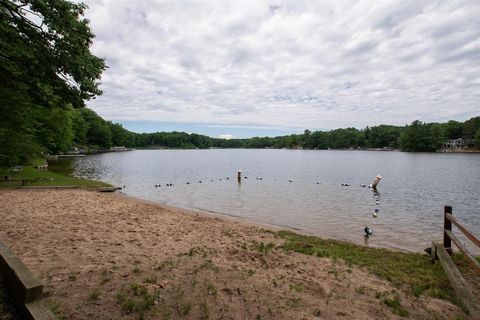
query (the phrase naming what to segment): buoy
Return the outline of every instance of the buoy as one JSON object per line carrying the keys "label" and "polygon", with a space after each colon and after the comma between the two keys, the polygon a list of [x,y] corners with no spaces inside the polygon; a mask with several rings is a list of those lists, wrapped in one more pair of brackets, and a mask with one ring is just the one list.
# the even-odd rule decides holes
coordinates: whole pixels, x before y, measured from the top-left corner
{"label": "buoy", "polygon": [[317,185],[321,183],[317,181],[316,183]]}
{"label": "buoy", "polygon": [[375,213],[378,213],[379,211],[378,207],[377,209],[376,207],[374,210]]}
{"label": "buoy", "polygon": [[202,183],[202,180],[199,180],[198,183]]}
{"label": "buoy", "polygon": [[379,205],[379,201],[377,199],[376,204],[377,205]]}
{"label": "buoy", "polygon": [[227,177],[226,180],[229,180],[229,177]]}
{"label": "buoy", "polygon": [[364,231],[366,235],[367,236],[371,236],[373,234],[373,230],[367,226],[365,226]]}
{"label": "buoy", "polygon": [[290,183],[294,182],[292,181],[294,180],[289,180]]}
{"label": "buoy", "polygon": [[191,183],[190,182],[186,182],[187,185]]}
{"label": "buoy", "polygon": [[245,175],[244,179],[248,179],[247,175],[246,177]]}
{"label": "buoy", "polygon": [[127,187],[124,185],[123,188],[124,189]]}
{"label": "buoy", "polygon": [[361,184],[361,187],[366,187],[366,185],[365,184]]}
{"label": "buoy", "polygon": [[377,217],[377,213],[375,211],[373,214],[374,219],[375,218]]}

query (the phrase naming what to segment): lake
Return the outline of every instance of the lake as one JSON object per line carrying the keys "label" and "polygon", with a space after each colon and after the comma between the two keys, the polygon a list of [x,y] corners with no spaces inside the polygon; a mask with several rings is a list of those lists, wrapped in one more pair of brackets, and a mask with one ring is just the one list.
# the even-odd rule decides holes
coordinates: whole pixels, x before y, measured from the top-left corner
{"label": "lake", "polygon": [[[420,251],[430,245],[433,239],[442,239],[443,215],[443,205],[453,206],[453,213],[475,234],[480,236],[480,154],[411,153],[384,151],[292,150],[215,149],[211,150],[142,150],[92,155],[52,165],[53,169],[67,165],[74,176],[101,180],[117,186],[125,186],[122,192],[135,197],[175,206],[223,214],[257,222],[298,229],[322,237],[346,240],[361,244],[394,248],[411,251]],[[361,184],[370,185],[376,175],[383,175],[378,187],[378,205],[372,191]],[[366,243],[363,228],[368,225],[374,231]],[[243,178],[240,185],[236,180],[237,170],[243,170]],[[374,208],[379,208],[378,217],[373,217]],[[351,186],[341,186],[346,182]]]}

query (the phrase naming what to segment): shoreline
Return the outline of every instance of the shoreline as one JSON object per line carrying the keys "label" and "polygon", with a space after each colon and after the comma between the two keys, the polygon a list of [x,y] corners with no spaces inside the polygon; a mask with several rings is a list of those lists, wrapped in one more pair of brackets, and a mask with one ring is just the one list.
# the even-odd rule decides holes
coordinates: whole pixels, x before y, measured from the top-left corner
{"label": "shoreline", "polygon": [[[405,284],[398,287],[368,271],[372,263],[383,266],[385,261],[398,267],[407,260],[411,261],[406,281],[417,278],[414,274],[420,263],[426,268],[423,272],[438,272],[438,263],[433,270],[427,257],[418,254],[395,252],[384,249],[361,248],[350,244],[265,229],[256,224],[173,207],[135,198],[124,194],[109,194],[77,189],[73,190],[0,190],[0,200],[4,205],[0,209],[0,236],[44,284],[47,305],[61,317],[73,319],[106,319],[171,318],[198,319],[202,313],[207,318],[230,317],[234,319],[256,318],[269,319],[317,318],[340,319],[347,317],[355,319],[373,318],[397,319],[397,312],[405,313],[413,318],[448,319],[463,314],[460,308],[445,300],[434,299],[425,294],[415,298]],[[341,254],[346,249],[354,258],[352,265],[325,251],[337,248]],[[298,249],[315,248],[315,241],[328,245],[313,255],[289,250],[299,244]],[[391,256],[390,260],[374,262],[383,256]],[[391,274],[403,284],[402,275]],[[360,267],[364,258],[368,268]],[[397,307],[392,309],[389,300]],[[314,241],[311,245],[304,241]]]}
{"label": "shoreline", "polygon": [[285,230],[294,232],[300,235],[315,237],[326,240],[332,240],[362,247],[374,248],[390,250],[406,253],[423,253],[423,251],[413,251],[401,248],[391,246],[373,245],[366,246],[349,240],[344,238],[327,236],[315,233],[304,229],[270,223],[262,222],[248,219],[243,217],[230,214],[198,208],[192,208],[169,205],[169,204],[161,202],[156,202],[152,200],[143,199],[135,196],[129,195],[121,191],[119,191],[116,195],[129,198],[133,200],[144,202],[148,204],[155,205],[175,210],[182,210],[187,213],[196,214],[200,214],[207,217],[216,217],[250,226],[265,228],[275,231]]}

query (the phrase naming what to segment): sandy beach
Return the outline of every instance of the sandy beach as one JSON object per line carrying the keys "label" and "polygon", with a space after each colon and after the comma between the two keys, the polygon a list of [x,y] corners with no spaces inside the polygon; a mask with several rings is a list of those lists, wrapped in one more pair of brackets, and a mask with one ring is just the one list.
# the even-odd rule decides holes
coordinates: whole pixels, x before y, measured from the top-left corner
{"label": "sandy beach", "polygon": [[[378,297],[399,296],[411,319],[453,319],[464,314],[458,307],[447,301],[422,296],[417,298],[360,268],[348,266],[341,261],[288,252],[276,247],[283,243],[271,229],[220,217],[146,202],[117,194],[109,194],[83,190],[0,190],[0,237],[24,262],[45,285],[46,304],[62,319],[212,319],[400,319]],[[258,250],[268,244],[272,250]]]}

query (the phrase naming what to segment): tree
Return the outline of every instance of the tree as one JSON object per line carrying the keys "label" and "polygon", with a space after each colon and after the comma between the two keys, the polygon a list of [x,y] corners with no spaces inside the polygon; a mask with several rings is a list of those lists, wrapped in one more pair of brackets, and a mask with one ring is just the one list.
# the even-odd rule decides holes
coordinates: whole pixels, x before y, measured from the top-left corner
{"label": "tree", "polygon": [[73,136],[74,134],[73,142],[78,145],[85,145],[87,142],[87,125],[79,109],[76,109],[72,111],[72,126]]}
{"label": "tree", "polygon": [[67,109],[57,108],[51,109],[51,111],[47,121],[47,129],[44,133],[44,138],[46,142],[43,144],[47,147],[47,151],[54,153],[61,152],[67,152],[71,145],[73,140],[72,121],[71,110]]}
{"label": "tree", "polygon": [[84,106],[84,101],[97,95],[101,94],[97,81],[105,68],[104,61],[90,53],[89,48],[94,37],[88,25],[89,21],[82,17],[87,6],[82,3],[73,3],[63,0],[50,1],[40,0],[17,0],[13,1],[3,0],[0,3],[0,28],[1,32],[0,53],[4,75],[11,86],[27,85],[28,92],[37,102],[47,106],[54,106],[61,107],[69,103],[77,107]]}
{"label": "tree", "polygon": [[474,139],[475,137],[475,146],[478,148],[480,148],[480,128],[479,128],[476,133]]}
{"label": "tree", "polygon": [[463,123],[457,121],[451,120],[445,124],[445,133],[447,138],[450,139],[455,139],[460,138],[462,137],[463,127]]}
{"label": "tree", "polygon": [[463,135],[464,139],[473,139],[478,129],[480,129],[480,117],[473,117],[463,123]]}
{"label": "tree", "polygon": [[407,126],[400,136],[400,147],[402,151],[433,151],[437,150],[446,139],[445,130],[443,125],[436,123],[422,123],[421,121],[415,120],[411,125]]}
{"label": "tree", "polygon": [[[82,16],[87,6],[81,3],[73,3],[63,0],[0,0],[0,112],[1,116],[0,121],[0,166],[7,166],[35,155],[28,152],[48,151],[48,147],[41,143],[46,140],[36,134],[45,132],[43,127],[47,122],[53,108],[68,109],[69,105],[76,107],[84,107],[84,101],[99,95],[98,81],[105,67],[104,61],[90,53],[90,46],[94,37],[88,26],[89,21]],[[14,150],[10,147],[14,146],[27,146]],[[30,139],[29,143],[14,139]],[[45,112],[40,109],[49,110]]]}

